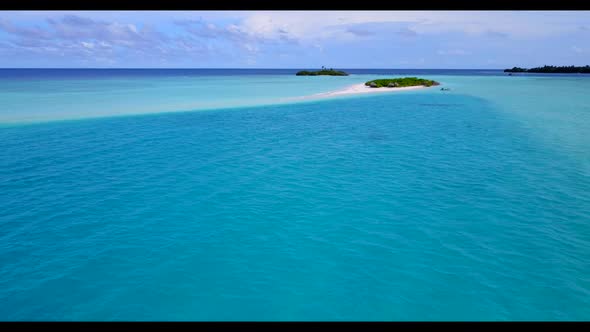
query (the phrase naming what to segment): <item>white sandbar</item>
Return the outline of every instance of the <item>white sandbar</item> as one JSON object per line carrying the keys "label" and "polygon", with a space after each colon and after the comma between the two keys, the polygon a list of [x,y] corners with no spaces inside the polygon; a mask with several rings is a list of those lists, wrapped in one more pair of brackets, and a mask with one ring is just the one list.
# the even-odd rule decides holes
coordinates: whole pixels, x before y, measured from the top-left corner
{"label": "white sandbar", "polygon": [[419,89],[427,87],[423,86],[413,86],[409,87],[389,88],[385,87],[377,88],[372,88],[362,83],[356,84],[337,90],[321,93],[306,96],[291,98],[288,99],[311,99],[329,97],[347,95],[357,94],[374,93],[380,93],[402,91]]}

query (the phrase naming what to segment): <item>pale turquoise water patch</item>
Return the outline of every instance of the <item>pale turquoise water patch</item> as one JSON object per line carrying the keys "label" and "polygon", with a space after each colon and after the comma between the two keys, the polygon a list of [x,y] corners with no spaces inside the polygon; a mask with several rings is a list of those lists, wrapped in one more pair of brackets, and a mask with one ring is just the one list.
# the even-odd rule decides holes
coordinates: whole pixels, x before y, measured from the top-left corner
{"label": "pale turquoise water patch", "polygon": [[586,176],[590,176],[590,135],[586,135],[590,127],[590,77],[583,75],[562,76],[487,77],[483,80],[476,77],[463,77],[459,80],[448,80],[448,84],[456,87],[455,91],[482,98],[494,104],[496,109],[511,119],[519,122],[536,141],[542,142],[549,147],[563,152],[577,159]]}
{"label": "pale turquoise water patch", "polygon": [[588,83],[581,78],[494,77],[428,76],[440,79],[451,91],[427,90],[282,105],[210,111],[96,119],[0,128],[0,320],[588,320],[590,311],[590,178],[587,171],[586,137],[577,132],[588,128],[588,96],[582,92]]}
{"label": "pale turquoise water patch", "polygon": [[138,114],[209,109],[272,104],[283,102],[290,102],[290,98],[310,95],[343,88],[356,83],[367,81],[375,76],[357,75],[345,77],[299,77],[292,75],[251,75],[249,76],[196,76],[116,77],[97,79],[92,77],[66,79],[56,78],[28,80],[0,79],[0,99],[2,103],[0,110],[0,123],[14,123]]}

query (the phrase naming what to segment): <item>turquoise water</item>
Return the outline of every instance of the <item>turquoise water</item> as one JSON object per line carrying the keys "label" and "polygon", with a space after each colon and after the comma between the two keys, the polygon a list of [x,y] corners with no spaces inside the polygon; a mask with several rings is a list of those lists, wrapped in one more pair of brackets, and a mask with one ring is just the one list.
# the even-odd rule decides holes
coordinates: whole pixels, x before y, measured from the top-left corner
{"label": "turquoise water", "polygon": [[292,75],[243,75],[241,76],[179,76],[137,77],[117,76],[110,78],[84,78],[55,79],[57,78],[26,80],[0,79],[0,99],[3,105],[0,111],[0,125],[4,124],[123,115],[200,110],[275,104],[288,102],[292,103],[294,98],[343,88],[350,85],[372,79],[375,76],[359,75],[344,77],[299,77]]}
{"label": "turquoise water", "polygon": [[[359,74],[344,78],[306,78],[305,84],[286,74],[197,77],[150,76],[64,79],[52,77],[0,80],[0,295],[0,320],[586,320],[590,319],[590,95],[590,78],[579,76],[544,76],[444,75],[423,73],[419,76],[436,79],[452,90],[448,92],[432,89],[289,103],[282,99],[336,89],[378,74]],[[86,117],[159,112],[158,114],[80,119]],[[220,107],[225,109],[178,113],[172,111]],[[208,89],[232,85],[234,90]]]}

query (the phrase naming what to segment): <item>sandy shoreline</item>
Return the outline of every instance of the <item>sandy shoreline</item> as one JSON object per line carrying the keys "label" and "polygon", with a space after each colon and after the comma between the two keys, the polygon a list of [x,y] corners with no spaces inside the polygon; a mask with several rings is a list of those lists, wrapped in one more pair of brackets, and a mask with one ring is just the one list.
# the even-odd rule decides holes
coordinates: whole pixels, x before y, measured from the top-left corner
{"label": "sandy shoreline", "polygon": [[337,96],[358,94],[375,93],[380,93],[402,91],[419,89],[426,88],[425,86],[417,86],[394,88],[388,88],[384,87],[380,88],[372,88],[367,86],[363,83],[359,83],[337,90],[321,93],[299,97],[289,98],[290,99],[310,99],[330,97]]}
{"label": "sandy shoreline", "polygon": [[316,94],[311,96],[323,97],[321,96],[332,96],[353,94],[370,93],[378,93],[399,91],[410,90],[425,88],[425,86],[417,86],[394,88],[388,88],[384,87],[380,88],[372,88],[362,83],[356,84],[342,89],[329,92]]}

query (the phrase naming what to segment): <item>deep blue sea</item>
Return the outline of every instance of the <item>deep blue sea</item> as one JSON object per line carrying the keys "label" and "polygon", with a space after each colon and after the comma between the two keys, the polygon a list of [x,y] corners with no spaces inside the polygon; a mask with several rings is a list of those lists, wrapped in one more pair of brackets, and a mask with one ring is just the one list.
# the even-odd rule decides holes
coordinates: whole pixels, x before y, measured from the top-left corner
{"label": "deep blue sea", "polygon": [[[321,321],[590,320],[590,75],[507,75],[496,70],[351,70],[348,77],[296,77],[295,70],[90,70],[4,69],[0,71],[0,321],[60,320],[107,321],[167,320],[229,321]],[[291,98],[334,90],[377,77],[414,76],[435,79],[452,90],[426,89],[298,101]]]}

